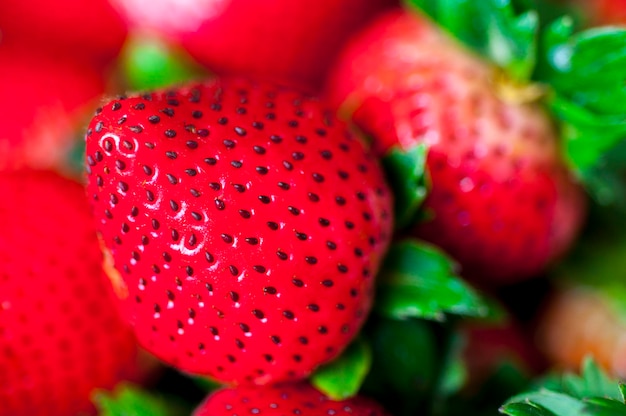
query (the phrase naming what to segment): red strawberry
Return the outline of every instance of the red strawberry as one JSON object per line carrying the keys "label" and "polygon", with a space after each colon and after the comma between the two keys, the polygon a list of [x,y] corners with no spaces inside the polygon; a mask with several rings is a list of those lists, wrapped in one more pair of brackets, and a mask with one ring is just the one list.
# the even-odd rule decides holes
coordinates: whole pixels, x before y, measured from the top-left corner
{"label": "red strawberry", "polygon": [[129,327],[122,322],[115,309],[114,297],[102,268],[102,257],[84,189],[79,184],[52,173],[25,170],[0,174],[0,319],[0,416],[39,415],[63,416],[95,411],[90,403],[90,394],[93,388],[110,388],[121,379],[133,375],[137,351],[136,342]]}
{"label": "red strawberry", "polygon": [[380,405],[369,399],[362,397],[357,397],[342,401],[332,401],[307,383],[298,383],[273,386],[228,388],[219,390],[211,394],[194,412],[192,416],[219,416],[252,414],[262,416],[289,416],[293,415],[310,416],[326,416],[330,415],[341,416],[345,415],[360,416],[384,416],[389,414]]}
{"label": "red strawberry", "polygon": [[467,276],[493,282],[509,282],[535,275],[569,246],[581,222],[584,202],[581,192],[564,165],[552,122],[538,105],[521,103],[520,99],[529,92],[494,87],[492,68],[454,42],[419,15],[397,10],[382,17],[351,44],[337,66],[330,89],[334,103],[344,103],[357,111],[353,114],[354,122],[373,137],[379,154],[386,154],[393,145],[405,152],[421,142],[429,145],[427,165],[432,185],[425,207],[434,217],[414,229],[417,235],[441,246],[460,262]]}
{"label": "red strawberry", "polygon": [[287,0],[194,0],[182,5],[178,1],[175,8],[171,6],[173,0],[160,0],[152,3],[149,9],[142,0],[115,0],[138,25],[151,25],[158,30],[168,30],[182,39],[183,46],[202,64],[219,74],[239,74],[265,78],[314,90],[320,87],[328,69],[343,44],[353,32],[361,27],[377,13],[395,3],[395,0],[318,0],[313,8],[308,2]]}
{"label": "red strawberry", "polygon": [[575,5],[576,4],[585,12],[592,23],[598,25],[626,25],[626,0],[574,0]]}
{"label": "red strawberry", "polygon": [[87,134],[88,189],[104,241],[120,274],[118,283],[124,307],[141,343],[160,358],[185,371],[209,375],[223,381],[264,383],[305,377],[318,365],[335,357],[359,330],[372,304],[374,278],[391,232],[390,196],[375,158],[318,101],[285,89],[241,80],[212,82],[110,102],[93,119]]}
{"label": "red strawberry", "polygon": [[103,77],[96,67],[77,61],[65,60],[21,48],[0,45],[0,135],[0,166],[26,164],[38,167],[48,167],[58,164],[73,143],[74,138],[73,134],[84,111],[105,89]]}
{"label": "red strawberry", "polygon": [[121,17],[110,4],[108,0],[94,0],[86,2],[81,0],[46,1],[38,0],[25,2],[20,0],[1,0],[0,5],[0,28],[3,43],[20,44],[26,49],[43,50],[60,55],[64,58],[73,57],[85,58],[93,62],[108,63],[119,53],[126,36],[126,27]]}

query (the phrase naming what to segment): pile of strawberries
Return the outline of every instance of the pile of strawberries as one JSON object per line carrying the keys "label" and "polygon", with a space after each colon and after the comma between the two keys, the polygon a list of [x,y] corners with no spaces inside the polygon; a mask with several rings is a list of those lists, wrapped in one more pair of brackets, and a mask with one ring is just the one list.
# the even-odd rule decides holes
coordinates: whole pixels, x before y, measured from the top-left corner
{"label": "pile of strawberries", "polygon": [[[280,415],[340,415],[493,414],[508,397],[529,387],[534,377],[550,369],[576,369],[589,353],[609,374],[626,378],[625,328],[604,296],[623,303],[620,284],[594,285],[600,265],[620,263],[621,195],[626,189],[621,155],[626,129],[623,95],[626,30],[615,28],[575,32],[571,18],[546,17],[562,10],[592,17],[589,24],[611,23],[626,5],[617,0],[564,5],[538,2],[543,14],[525,11],[531,1],[464,1],[322,0],[317,2],[229,0],[160,1],[116,0],[45,2],[0,1],[0,406],[0,416],[109,414]],[[176,393],[176,383],[193,380],[207,399]],[[133,406],[121,399],[113,411],[114,389],[139,389]],[[172,397],[154,411],[136,404],[154,401],[145,392]],[[504,363],[514,362],[516,381],[500,372]],[[582,275],[564,285],[555,275]],[[586,78],[595,71],[606,75],[599,81]],[[504,388],[500,396],[490,390],[493,384]],[[486,410],[482,393],[492,394]]]}

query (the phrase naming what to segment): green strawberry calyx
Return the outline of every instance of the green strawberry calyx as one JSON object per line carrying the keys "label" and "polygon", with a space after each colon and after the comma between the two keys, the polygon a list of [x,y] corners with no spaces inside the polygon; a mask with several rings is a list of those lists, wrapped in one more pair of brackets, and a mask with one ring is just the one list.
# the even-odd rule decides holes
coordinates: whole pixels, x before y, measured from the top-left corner
{"label": "green strawberry calyx", "polygon": [[493,83],[503,99],[524,102],[541,101],[550,111],[559,127],[565,156],[571,167],[593,195],[602,190],[606,202],[607,187],[615,189],[615,172],[615,168],[606,161],[616,156],[610,154],[626,135],[626,28],[612,27],[599,27],[580,30],[574,18],[569,16],[553,17],[513,0],[488,0],[480,1],[458,0],[406,0],[407,5],[427,15],[438,25],[497,67]]}
{"label": "green strawberry calyx", "polygon": [[518,395],[508,400],[500,409],[500,413],[512,416],[581,416],[585,415],[608,416],[621,416],[626,415],[626,388],[623,384],[611,379],[591,358],[586,358],[582,364],[580,375],[569,373],[558,376],[549,376],[533,390]]}

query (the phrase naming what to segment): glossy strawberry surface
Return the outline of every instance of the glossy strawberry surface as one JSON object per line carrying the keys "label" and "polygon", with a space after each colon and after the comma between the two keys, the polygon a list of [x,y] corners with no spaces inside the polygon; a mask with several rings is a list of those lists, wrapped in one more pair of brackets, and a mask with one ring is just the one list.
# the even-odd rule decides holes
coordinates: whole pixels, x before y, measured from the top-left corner
{"label": "glossy strawberry surface", "polygon": [[216,81],[109,102],[93,119],[87,134],[88,191],[103,239],[117,270],[113,279],[127,316],[142,344],[164,361],[189,372],[209,375],[225,382],[258,383],[305,377],[320,364],[334,358],[356,334],[371,308],[375,275],[391,234],[390,195],[377,162],[365,146],[315,100],[286,89],[242,80]]}
{"label": "glossy strawberry surface", "polygon": [[458,45],[420,16],[406,11],[395,11],[384,16],[352,42],[336,69],[329,90],[330,100],[352,112],[352,118],[358,126],[371,136],[379,155],[385,155],[393,147],[405,152],[421,142],[429,146],[427,165],[431,187],[424,207],[430,218],[414,228],[416,235],[441,246],[461,263],[464,274],[477,280],[504,283],[527,278],[540,272],[570,245],[582,221],[585,198],[563,161],[553,123],[540,106],[527,99],[528,90],[514,88],[499,78],[494,69]]}
{"label": "glossy strawberry surface", "polygon": [[48,172],[22,170],[12,173],[0,172],[0,321],[0,416],[38,415],[61,416],[96,413],[89,400],[93,388],[110,388],[123,378],[135,375],[137,346],[130,329],[119,317],[109,284],[102,268],[102,256],[83,187],[77,183]]}
{"label": "glossy strawberry surface", "polygon": [[369,399],[362,397],[357,397],[341,401],[333,401],[328,398],[311,386],[305,383],[249,388],[243,387],[218,390],[209,396],[195,411],[193,416],[220,416],[249,414],[279,416],[297,415],[306,416],[350,415],[357,416],[384,416],[389,415],[380,405]]}

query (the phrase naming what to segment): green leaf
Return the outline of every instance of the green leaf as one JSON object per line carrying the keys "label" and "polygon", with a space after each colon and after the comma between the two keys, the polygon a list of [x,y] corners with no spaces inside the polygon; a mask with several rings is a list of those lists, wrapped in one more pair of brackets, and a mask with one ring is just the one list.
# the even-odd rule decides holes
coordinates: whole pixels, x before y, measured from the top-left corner
{"label": "green leaf", "polygon": [[580,376],[572,374],[564,374],[562,383],[564,392],[574,397],[581,399],[591,397],[603,397],[618,400],[623,400],[617,383],[613,380],[603,371],[599,367],[591,357],[586,357],[582,365],[582,371]]}
{"label": "green leaf", "polygon": [[187,411],[182,405],[174,400],[168,400],[163,397],[155,395],[144,390],[140,387],[125,383],[122,383],[116,387],[114,391],[96,390],[92,395],[92,400],[99,412],[99,416],[175,416]]}
{"label": "green leaf", "polygon": [[127,40],[120,57],[120,69],[129,89],[137,91],[150,90],[170,86],[206,76],[205,71],[199,67],[185,51],[159,38],[148,36],[132,36]]}
{"label": "green leaf", "polygon": [[518,83],[529,80],[534,69],[537,45],[539,22],[538,14],[533,10],[529,10],[517,15],[511,0],[484,0],[480,1],[460,0],[406,0],[408,5],[423,12],[429,16],[441,27],[469,47],[506,71],[509,77]]}
{"label": "green leaf", "polygon": [[[504,76],[497,76],[504,84],[523,87],[525,83],[536,83],[540,87],[527,90],[546,95],[546,102],[559,125],[566,156],[571,166],[587,186],[600,188],[591,190],[592,194],[614,193],[616,176],[598,169],[607,154],[626,137],[626,28],[613,27],[593,28],[577,32],[577,20],[566,15],[555,19],[553,12],[547,13],[545,5],[529,0],[488,0],[476,1],[454,0],[405,0],[410,6],[426,13],[442,28],[503,70]],[[541,5],[543,16],[537,10]]]}
{"label": "green leaf", "polygon": [[555,95],[550,102],[551,110],[561,121],[561,134],[566,154],[573,168],[577,170],[584,179],[587,172],[594,168],[605,153],[615,146],[622,138],[626,137],[626,121],[620,117],[611,115],[605,116],[600,116],[591,112],[587,109],[573,103],[566,98]]}
{"label": "green leaf", "polygon": [[538,390],[520,394],[508,400],[504,407],[514,403],[533,403],[541,406],[559,416],[626,416],[626,406],[624,402],[624,392],[621,385],[607,375],[594,361],[591,357],[587,357],[583,362],[580,376],[569,373],[564,374],[560,377],[551,376],[547,377]]}
{"label": "green leaf", "polygon": [[451,341],[457,345],[452,345],[452,353],[444,364],[440,377],[437,394],[443,397],[447,397],[459,391],[466,383],[469,377],[468,370],[461,355],[462,351],[458,336],[456,338],[454,335]]}
{"label": "green leaf", "polygon": [[482,15],[486,19],[487,35],[486,40],[485,53],[495,64],[504,69],[511,78],[519,83],[529,80],[534,70],[537,51],[538,16],[536,12],[531,10],[516,17],[510,0],[488,0],[475,3],[482,6]]}
{"label": "green leaf", "polygon": [[617,401],[612,399],[602,398],[592,398],[584,400],[585,407],[584,410],[584,415],[597,416],[626,416],[626,407],[623,402]]}
{"label": "green leaf", "polygon": [[620,382],[618,387],[620,392],[620,400],[622,403],[626,403],[626,384]]}
{"label": "green leaf", "polygon": [[193,377],[194,382],[201,388],[207,392],[211,392],[223,386],[221,383],[208,377],[202,376],[195,376],[197,377]]}
{"label": "green leaf", "polygon": [[424,396],[430,389],[437,371],[438,349],[434,331],[431,322],[415,319],[411,319],[400,321],[380,317],[376,317],[369,323],[364,332],[372,347],[373,358],[371,370],[367,378],[369,383],[372,388],[386,392],[390,390],[414,398],[418,395]]}
{"label": "green leaf", "polygon": [[393,244],[380,271],[377,298],[374,308],[381,314],[394,319],[419,318],[443,321],[446,314],[479,317],[488,315],[488,306],[474,290],[455,273],[456,265],[447,255],[434,246],[414,240],[406,240]]}
{"label": "green leaf", "polygon": [[503,406],[499,409],[500,413],[505,414],[511,416],[556,416],[554,413],[546,409],[541,406],[531,402],[513,402],[515,403],[510,403]]}
{"label": "green leaf", "polygon": [[536,392],[523,393],[510,399],[507,404],[514,403],[528,403],[530,402],[541,406],[559,416],[575,416],[584,415],[583,411],[585,407],[583,402],[564,393],[555,392],[548,390],[541,390]]}
{"label": "green leaf", "polygon": [[395,212],[396,228],[402,229],[415,221],[419,210],[427,194],[426,166],[427,146],[420,143],[407,151],[403,151],[396,147],[392,148],[382,160],[383,165],[388,177],[388,181],[392,186],[395,199]]}
{"label": "green leaf", "polygon": [[362,338],[356,338],[338,358],[327,364],[317,369],[311,377],[311,384],[324,393],[333,400],[343,400],[356,395],[369,371],[372,360],[372,355],[370,347]]}
{"label": "green leaf", "polygon": [[583,179],[589,176],[588,172],[600,164],[604,155],[626,138],[626,28],[596,28],[576,33],[571,19],[563,18],[554,22],[543,35],[542,44],[546,52],[542,58],[546,62],[541,65],[542,70],[538,72],[539,81],[550,85],[553,91],[548,102],[555,116],[560,122],[565,149],[570,162]]}

